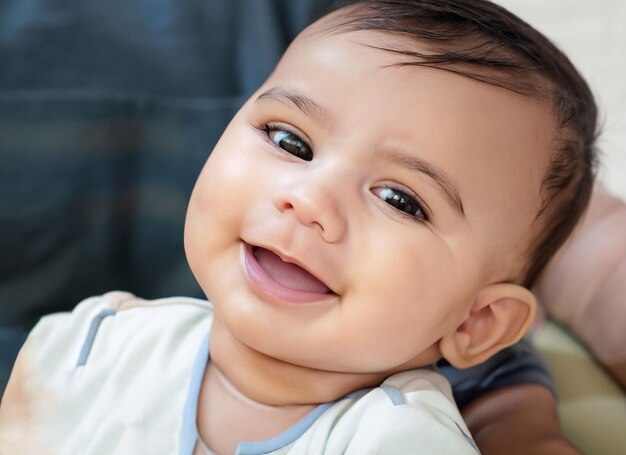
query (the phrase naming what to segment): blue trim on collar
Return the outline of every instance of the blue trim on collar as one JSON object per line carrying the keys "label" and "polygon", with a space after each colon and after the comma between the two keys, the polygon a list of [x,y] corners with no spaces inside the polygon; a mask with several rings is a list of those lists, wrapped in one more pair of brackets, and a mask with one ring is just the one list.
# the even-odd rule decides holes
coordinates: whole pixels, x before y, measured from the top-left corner
{"label": "blue trim on collar", "polygon": [[191,455],[197,442],[199,435],[197,427],[197,413],[200,390],[205,370],[209,360],[209,345],[210,329],[203,339],[201,344],[192,370],[186,403],[183,412],[181,430],[179,437],[179,455]]}
{"label": "blue trim on collar", "polygon": [[387,385],[381,385],[380,387],[386,394],[391,401],[393,405],[402,405],[406,404],[406,399],[404,394],[400,390],[395,387]]}
{"label": "blue trim on collar", "polygon": [[377,388],[370,387],[361,389],[351,392],[337,400],[319,405],[300,420],[283,432],[272,438],[265,440],[254,442],[243,442],[238,445],[236,455],[257,455],[266,454],[282,448],[292,443],[302,436],[317,420],[322,414],[339,401],[346,399],[358,400],[368,393]]}
{"label": "blue trim on collar", "polygon": [[76,367],[83,366],[86,364],[93,346],[99,328],[101,324],[106,317],[113,316],[117,313],[114,309],[102,309],[91,321],[89,328],[78,357]]}
{"label": "blue trim on collar", "polygon": [[255,442],[248,442],[240,443],[237,448],[236,455],[256,455],[265,454],[282,448],[290,444],[296,440],[310,428],[320,416],[336,402],[330,402],[319,405],[305,416],[299,421],[277,436],[266,440]]}

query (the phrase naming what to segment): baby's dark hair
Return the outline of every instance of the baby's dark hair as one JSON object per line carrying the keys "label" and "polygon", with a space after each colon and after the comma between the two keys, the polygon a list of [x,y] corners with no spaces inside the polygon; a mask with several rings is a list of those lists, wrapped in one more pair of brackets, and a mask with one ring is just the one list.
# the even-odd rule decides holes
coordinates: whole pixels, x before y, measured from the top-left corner
{"label": "baby's dark hair", "polygon": [[337,31],[350,30],[377,30],[401,35],[432,44],[429,52],[419,52],[414,49],[383,48],[404,57],[397,65],[411,65],[434,68],[449,71],[541,100],[550,101],[553,106],[557,128],[553,153],[541,185],[542,203],[535,221],[542,224],[526,253],[526,267],[520,282],[530,288],[550,259],[571,233],[588,205],[596,170],[597,107],[590,88],[566,56],[543,35],[522,20],[498,5],[486,0],[355,0],[336,2],[333,11],[351,5],[350,14],[346,14],[332,29]]}

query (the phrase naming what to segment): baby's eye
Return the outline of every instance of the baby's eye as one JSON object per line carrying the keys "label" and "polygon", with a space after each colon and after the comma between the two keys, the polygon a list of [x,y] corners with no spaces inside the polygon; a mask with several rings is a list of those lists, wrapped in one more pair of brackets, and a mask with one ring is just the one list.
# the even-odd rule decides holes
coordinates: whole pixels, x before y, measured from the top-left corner
{"label": "baby's eye", "polygon": [[422,220],[427,220],[428,218],[425,212],[415,198],[402,191],[387,187],[382,187],[380,188],[375,188],[373,191],[378,197],[396,209],[412,217]]}
{"label": "baby's eye", "polygon": [[266,128],[269,139],[276,145],[296,157],[306,161],[311,161],[313,157],[312,149],[307,142],[303,140],[295,134],[284,129],[273,126],[267,126]]}

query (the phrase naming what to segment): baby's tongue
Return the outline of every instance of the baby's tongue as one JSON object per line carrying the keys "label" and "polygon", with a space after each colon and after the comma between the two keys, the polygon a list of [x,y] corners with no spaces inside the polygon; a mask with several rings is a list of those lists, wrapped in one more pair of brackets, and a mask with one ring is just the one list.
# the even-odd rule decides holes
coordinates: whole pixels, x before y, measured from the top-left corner
{"label": "baby's tongue", "polygon": [[273,279],[280,284],[288,288],[305,292],[318,293],[329,293],[329,288],[322,283],[322,282],[305,270],[297,265],[292,263],[285,262],[278,256],[269,250],[261,248],[256,248],[254,253],[257,260],[261,266],[268,274]]}

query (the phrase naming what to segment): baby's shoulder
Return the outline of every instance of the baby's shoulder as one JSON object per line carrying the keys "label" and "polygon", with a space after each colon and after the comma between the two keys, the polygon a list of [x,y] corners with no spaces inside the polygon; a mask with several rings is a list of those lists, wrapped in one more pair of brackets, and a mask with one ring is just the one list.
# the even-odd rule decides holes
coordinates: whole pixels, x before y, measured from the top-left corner
{"label": "baby's shoulder", "polygon": [[44,316],[29,334],[27,342],[30,351],[38,357],[38,362],[43,368],[64,365],[83,366],[92,355],[95,348],[102,351],[119,352],[133,347],[138,348],[145,344],[153,344],[155,340],[166,338],[168,333],[183,335],[188,338],[197,338],[203,336],[210,327],[213,312],[210,303],[204,300],[182,297],[174,297],[152,300],[141,299],[128,292],[115,291],[99,296],[91,297],[82,301],[70,312],[63,312]]}
{"label": "baby's shoulder", "polygon": [[[373,453],[385,454],[412,453],[417,446],[423,454],[449,453],[475,455],[478,451],[452,397],[449,384],[443,376],[433,370],[419,369],[395,374],[389,377],[378,387],[353,393],[338,401],[326,411],[300,442],[294,445],[294,449],[315,447],[318,441],[324,441],[323,449],[320,445],[320,453]],[[313,453],[305,450],[302,453]]]}
{"label": "baby's shoulder", "polygon": [[[118,453],[115,445],[121,430],[128,436],[129,447],[142,447],[146,453],[174,453],[179,443],[179,434],[189,397],[195,396],[198,382],[208,357],[208,341],[212,318],[212,308],[207,301],[178,297],[146,301],[126,292],[113,292],[83,300],[72,311],[45,316],[31,332],[19,355],[8,387],[9,399],[3,401],[4,418],[16,422],[12,427],[25,435],[27,428],[40,437],[42,447],[59,447],[59,453],[84,453],[81,449],[89,435],[99,434],[103,436],[90,441],[95,448],[88,453]],[[20,416],[20,408],[30,411],[19,420],[15,420],[16,415]],[[159,432],[156,436],[153,428],[170,428],[176,430]],[[80,427],[80,432],[67,432]]]}
{"label": "baby's shoulder", "polygon": [[[192,311],[205,313],[207,312],[212,313],[212,307],[210,303],[205,300],[187,297],[169,297],[151,300],[140,298],[129,292],[121,291],[112,291],[101,295],[87,298],[77,304],[70,314],[75,318],[88,317],[95,311],[105,312],[113,314],[135,310],[144,310],[143,312],[152,312],[156,313],[170,310],[174,308],[185,311],[185,309]],[[61,312],[42,317],[42,321],[59,317],[63,317],[69,312]]]}

